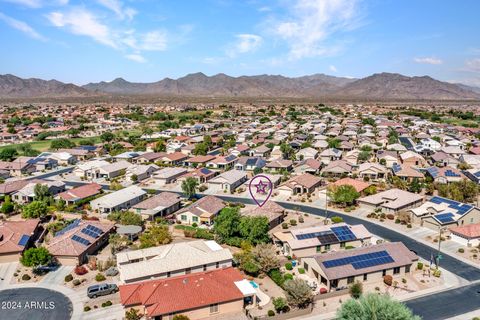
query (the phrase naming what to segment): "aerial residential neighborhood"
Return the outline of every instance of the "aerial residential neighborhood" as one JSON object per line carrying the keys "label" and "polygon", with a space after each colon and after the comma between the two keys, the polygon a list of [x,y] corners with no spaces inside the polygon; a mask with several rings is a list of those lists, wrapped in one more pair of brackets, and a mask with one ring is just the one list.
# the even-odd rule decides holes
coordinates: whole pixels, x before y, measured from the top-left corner
{"label": "aerial residential neighborhood", "polygon": [[0,267],[0,320],[480,320],[480,25],[478,1],[270,0],[256,1],[54,0],[0,0]]}

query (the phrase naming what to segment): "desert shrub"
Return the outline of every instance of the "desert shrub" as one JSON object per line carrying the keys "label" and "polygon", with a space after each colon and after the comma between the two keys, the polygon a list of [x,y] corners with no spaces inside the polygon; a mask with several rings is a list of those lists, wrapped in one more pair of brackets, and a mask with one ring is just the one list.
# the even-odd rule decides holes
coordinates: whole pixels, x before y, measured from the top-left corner
{"label": "desert shrub", "polygon": [[393,282],[393,277],[390,275],[385,275],[383,278],[385,284],[389,286],[391,286]]}
{"label": "desert shrub", "polygon": [[412,228],[412,225],[411,224],[407,224],[407,228]]}
{"label": "desert shrub", "polygon": [[107,307],[112,305],[112,302],[109,300],[107,301],[103,303],[102,302],[102,307]]}
{"label": "desert shrub", "polygon": [[438,277],[442,276],[441,275],[441,270],[437,269],[433,271],[433,276]]}
{"label": "desert shrub", "polygon": [[31,277],[27,274],[23,274],[21,279],[24,281],[27,281],[31,279]]}
{"label": "desert shrub", "polygon": [[288,229],[288,224],[284,222],[283,224],[282,222],[282,229]]}
{"label": "desert shrub", "polygon": [[69,274],[65,276],[64,280],[65,282],[69,282],[73,280],[73,275]]}
{"label": "desert shrub", "polygon": [[357,281],[350,286],[349,291],[350,294],[352,298],[357,299],[362,295],[363,291],[363,285],[361,282]]}
{"label": "desert shrub", "polygon": [[297,221],[295,219],[291,219],[290,222],[290,223],[292,226],[296,226],[297,225]]}
{"label": "desert shrub", "polygon": [[464,253],[465,250],[463,248],[459,248],[458,251],[460,253]]}
{"label": "desert shrub", "polygon": [[268,310],[268,315],[269,317],[273,317],[275,314],[276,313],[272,310]]}
{"label": "desert shrub", "polygon": [[277,269],[273,269],[268,272],[269,277],[275,282],[278,286],[283,287],[283,285],[285,281],[283,276],[281,272]]}
{"label": "desert shrub", "polygon": [[304,219],[301,215],[298,219],[299,224],[300,223],[304,223]]}
{"label": "desert shrub", "polygon": [[304,274],[305,273],[305,269],[303,268],[298,268],[298,269],[299,274]]}
{"label": "desert shrub", "polygon": [[386,218],[390,220],[394,220],[395,216],[392,214],[388,214],[387,213]]}
{"label": "desert shrub", "polygon": [[418,262],[417,264],[417,268],[418,270],[422,270],[423,268],[423,263],[422,262]]}
{"label": "desert shrub", "polygon": [[290,270],[289,271],[293,269],[293,267],[291,262],[287,262],[285,265],[286,270]]}
{"label": "desert shrub", "polygon": [[74,273],[77,275],[83,275],[89,272],[88,271],[84,266],[78,266],[74,269]]}
{"label": "desert shrub", "polygon": [[98,273],[95,277],[95,279],[98,283],[99,282],[106,280],[106,278],[102,273]]}
{"label": "desert shrub", "polygon": [[73,283],[74,287],[75,286],[81,285],[79,284],[81,283],[79,279],[74,279],[72,283]]}
{"label": "desert shrub", "polygon": [[284,280],[285,282],[289,280],[293,280],[293,275],[289,273],[285,273],[287,274],[284,274]]}
{"label": "desert shrub", "polygon": [[89,306],[85,306],[84,308],[84,312],[87,312],[91,310],[91,307]]}
{"label": "desert shrub", "polygon": [[396,220],[395,218],[395,223],[398,224],[401,222],[398,218]]}
{"label": "desert shrub", "polygon": [[340,223],[344,221],[342,217],[337,216],[333,216],[331,219],[332,222],[335,223]]}

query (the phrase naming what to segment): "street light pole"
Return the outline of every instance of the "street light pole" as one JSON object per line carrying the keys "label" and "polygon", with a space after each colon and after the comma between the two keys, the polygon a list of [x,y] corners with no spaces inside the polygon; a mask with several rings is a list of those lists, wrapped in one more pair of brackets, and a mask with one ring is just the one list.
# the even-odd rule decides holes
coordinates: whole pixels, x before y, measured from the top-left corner
{"label": "street light pole", "polygon": [[439,268],[440,256],[441,252],[441,248],[442,234],[443,228],[441,227],[439,227],[439,239],[438,243],[439,242],[437,254],[437,261],[436,266],[438,271]]}

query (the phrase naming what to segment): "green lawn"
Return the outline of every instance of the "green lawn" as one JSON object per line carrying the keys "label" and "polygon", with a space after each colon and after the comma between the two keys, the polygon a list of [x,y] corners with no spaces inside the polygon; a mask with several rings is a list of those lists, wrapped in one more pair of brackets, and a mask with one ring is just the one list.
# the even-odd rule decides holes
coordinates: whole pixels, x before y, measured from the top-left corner
{"label": "green lawn", "polygon": [[[51,142],[51,140],[42,140],[44,141],[25,142],[32,146],[32,148],[41,152],[49,150]],[[86,139],[92,139],[97,143],[101,142],[100,138],[98,135],[97,137],[85,138],[75,138],[69,139],[73,142],[77,144],[80,141]],[[10,146],[16,147],[20,144],[14,144],[10,145],[2,146],[1,145],[0,150]]]}

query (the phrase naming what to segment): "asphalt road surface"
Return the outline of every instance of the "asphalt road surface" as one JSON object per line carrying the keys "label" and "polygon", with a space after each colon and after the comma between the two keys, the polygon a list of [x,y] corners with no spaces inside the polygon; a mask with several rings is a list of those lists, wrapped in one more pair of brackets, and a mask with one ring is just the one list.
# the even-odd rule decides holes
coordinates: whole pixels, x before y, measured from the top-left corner
{"label": "asphalt road surface", "polygon": [[72,301],[60,292],[42,288],[33,288],[25,288],[9,289],[0,291],[0,319],[17,320],[65,320],[70,319],[73,311]]}

